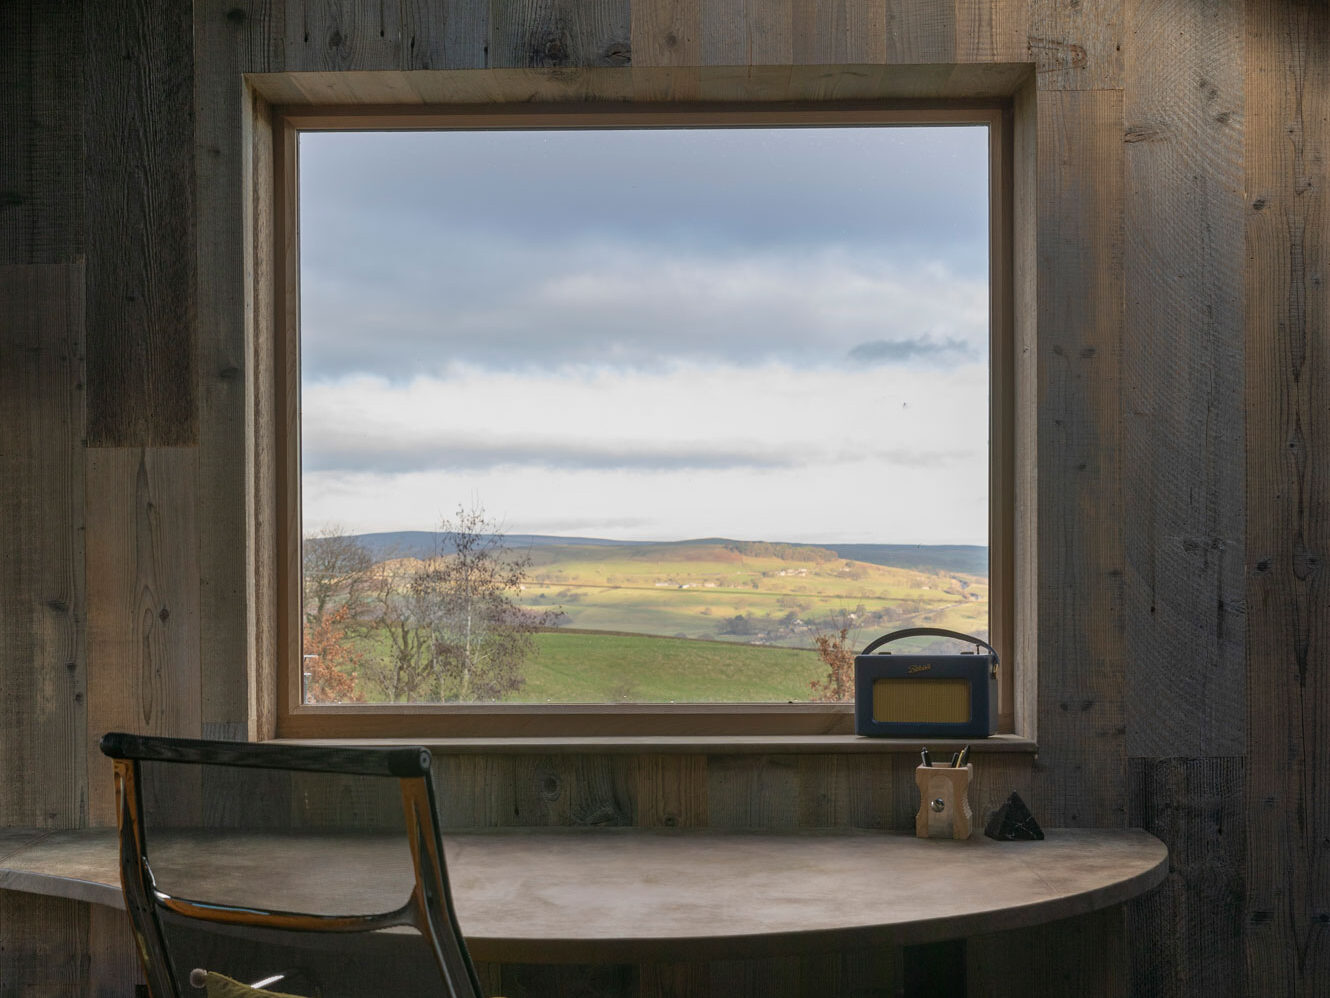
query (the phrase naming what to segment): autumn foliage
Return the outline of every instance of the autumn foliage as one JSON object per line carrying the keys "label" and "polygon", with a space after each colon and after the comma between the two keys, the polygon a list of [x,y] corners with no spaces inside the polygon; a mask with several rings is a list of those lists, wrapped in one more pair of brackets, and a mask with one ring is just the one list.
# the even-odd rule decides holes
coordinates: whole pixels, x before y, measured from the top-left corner
{"label": "autumn foliage", "polygon": [[304,630],[304,670],[306,674],[306,703],[323,703],[364,702],[364,696],[357,688],[357,674],[363,666],[363,656],[354,646],[348,633],[351,617],[349,607],[344,605],[313,618],[307,618]]}
{"label": "autumn foliage", "polygon": [[824,633],[816,635],[817,652],[820,659],[828,668],[826,679],[814,679],[810,685],[812,692],[811,700],[823,702],[845,702],[854,700],[854,651],[848,645],[848,628],[843,627],[836,633]]}

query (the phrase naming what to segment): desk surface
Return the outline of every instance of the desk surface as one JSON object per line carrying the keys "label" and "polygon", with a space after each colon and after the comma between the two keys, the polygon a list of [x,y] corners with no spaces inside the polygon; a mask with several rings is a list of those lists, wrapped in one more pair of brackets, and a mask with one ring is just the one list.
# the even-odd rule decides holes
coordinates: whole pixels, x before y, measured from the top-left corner
{"label": "desk surface", "polygon": [[[475,959],[502,962],[624,962],[714,959],[932,942],[1037,924],[1118,904],[1161,883],[1167,872],[1166,847],[1143,830],[1052,830],[1042,842],[998,843],[978,835],[967,841],[922,840],[908,834],[873,832],[783,834],[544,829],[447,835],[445,848],[459,921]],[[154,869],[163,888],[193,898],[314,911],[327,910],[328,892],[359,897],[367,910],[396,908],[410,890],[409,874],[400,862],[405,846],[400,836],[269,832],[211,837],[201,863],[197,835],[183,832],[179,852],[166,840],[153,841]],[[0,887],[121,907],[115,831],[0,832]],[[176,862],[189,878],[179,887],[169,883]]]}

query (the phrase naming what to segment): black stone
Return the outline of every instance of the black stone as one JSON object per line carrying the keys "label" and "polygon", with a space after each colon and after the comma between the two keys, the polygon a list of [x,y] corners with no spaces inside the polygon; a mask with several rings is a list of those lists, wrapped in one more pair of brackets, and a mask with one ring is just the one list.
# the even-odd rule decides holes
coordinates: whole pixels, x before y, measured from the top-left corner
{"label": "black stone", "polygon": [[1018,841],[1041,840],[1045,838],[1044,833],[1024,802],[1014,790],[1008,798],[992,816],[988,822],[984,833],[987,837],[1000,841]]}

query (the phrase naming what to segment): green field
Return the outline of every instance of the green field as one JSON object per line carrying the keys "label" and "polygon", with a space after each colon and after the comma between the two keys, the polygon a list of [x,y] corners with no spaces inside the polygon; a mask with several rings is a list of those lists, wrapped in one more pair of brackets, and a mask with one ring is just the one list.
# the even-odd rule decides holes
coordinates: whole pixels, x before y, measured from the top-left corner
{"label": "green field", "polygon": [[[905,568],[843,559],[826,550],[752,545],[701,541],[664,544],[550,544],[525,550],[530,559],[524,587],[512,597],[521,607],[557,614],[554,627],[535,636],[538,652],[524,664],[525,686],[509,700],[525,702],[654,702],[687,701],[778,702],[809,699],[811,681],[826,674],[814,651],[816,635],[849,629],[848,643],[857,649],[881,634],[906,627],[932,626],[985,636],[988,632],[988,578],[941,569]],[[359,649],[371,657],[384,658],[386,638],[369,628]],[[411,575],[422,563],[410,557],[381,563],[376,570]],[[938,644],[937,639],[917,639],[897,649],[921,651]],[[382,698],[383,692],[362,688],[369,700]]]}
{"label": "green field", "polygon": [[631,635],[614,635],[548,631],[535,636],[539,652],[526,666],[526,687],[507,699],[514,702],[558,702],[783,701],[808,699],[810,682],[825,672],[812,651]]}

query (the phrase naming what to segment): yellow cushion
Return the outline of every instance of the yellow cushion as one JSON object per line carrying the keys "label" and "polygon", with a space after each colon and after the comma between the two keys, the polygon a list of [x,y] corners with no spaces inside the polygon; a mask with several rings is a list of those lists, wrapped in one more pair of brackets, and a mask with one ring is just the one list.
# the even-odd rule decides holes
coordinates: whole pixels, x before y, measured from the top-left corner
{"label": "yellow cushion", "polygon": [[206,975],[205,984],[207,998],[305,998],[290,993],[254,988],[217,973],[209,971]]}

